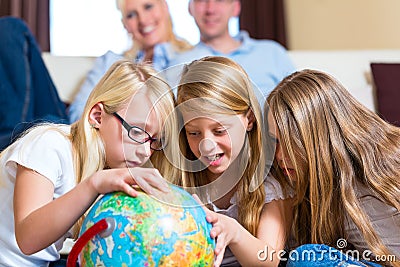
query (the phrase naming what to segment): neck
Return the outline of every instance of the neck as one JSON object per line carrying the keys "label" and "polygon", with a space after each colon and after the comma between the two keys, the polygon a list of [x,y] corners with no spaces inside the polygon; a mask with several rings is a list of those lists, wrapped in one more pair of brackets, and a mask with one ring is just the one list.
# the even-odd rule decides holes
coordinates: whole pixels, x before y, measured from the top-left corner
{"label": "neck", "polygon": [[230,201],[233,196],[237,190],[237,184],[240,180],[235,180],[238,172],[237,168],[228,168],[225,172],[218,174],[213,173],[206,169],[207,180],[208,178],[209,183],[213,182],[212,188],[208,193],[210,198],[207,200],[211,200],[218,208],[222,209],[226,209],[231,205]]}
{"label": "neck", "polygon": [[221,53],[226,54],[230,53],[234,51],[239,47],[241,43],[228,34],[223,36],[213,38],[201,37],[201,41],[215,50]]}
{"label": "neck", "polygon": [[153,59],[154,51],[154,47],[149,48],[145,49],[144,50],[144,62],[148,62],[152,63]]}
{"label": "neck", "polygon": [[237,187],[234,187],[233,189],[229,191],[229,192],[213,202],[215,206],[221,209],[226,209],[230,207],[231,205],[231,200],[235,193],[236,193],[237,189]]}

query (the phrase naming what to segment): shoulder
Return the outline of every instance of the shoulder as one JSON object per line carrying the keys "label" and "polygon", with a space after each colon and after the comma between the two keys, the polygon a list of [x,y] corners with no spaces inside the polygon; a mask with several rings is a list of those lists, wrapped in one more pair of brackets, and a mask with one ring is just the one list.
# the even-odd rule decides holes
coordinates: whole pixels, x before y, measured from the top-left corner
{"label": "shoulder", "polygon": [[123,55],[122,54],[118,54],[110,50],[109,49],[106,53],[99,57],[99,58],[108,59],[119,59],[123,58]]}
{"label": "shoulder", "polygon": [[119,60],[124,58],[124,56],[120,54],[118,54],[114,52],[109,50],[104,54],[100,56],[96,59],[96,65],[100,65],[105,66],[108,70],[108,67],[112,65],[115,62]]}
{"label": "shoulder", "polygon": [[258,40],[252,39],[252,43],[254,47],[254,49],[257,49],[258,51],[262,51],[271,55],[280,56],[285,55],[283,56],[288,56],[287,54],[287,50],[280,44],[277,42],[273,40]]}
{"label": "shoulder", "polygon": [[48,164],[51,162],[63,157],[67,154],[71,154],[71,143],[69,139],[70,127],[69,125],[55,125],[47,124],[38,126],[32,129],[10,146],[7,152],[8,157],[8,161],[14,161],[28,167],[33,162],[40,160],[44,164]]}
{"label": "shoulder", "polygon": [[246,31],[242,31],[234,38],[241,41],[244,48],[253,49],[253,50],[265,52],[271,54],[279,53],[283,53],[286,54],[287,52],[286,48],[281,45],[281,44],[274,40],[266,39],[257,39],[251,38],[247,32]]}
{"label": "shoulder", "polygon": [[61,142],[62,144],[66,143],[70,143],[70,142],[67,137],[70,133],[71,126],[69,125],[45,124],[34,128],[30,131],[23,137],[22,138],[21,142],[25,142],[28,141],[23,139],[29,139],[35,143],[43,143],[43,145],[50,146],[50,142],[54,141]]}
{"label": "shoulder", "polygon": [[266,196],[265,203],[267,203],[271,202],[275,200],[283,200],[289,198],[293,198],[295,194],[293,190],[287,189],[285,194],[280,183],[273,177],[273,176],[269,175],[265,177],[264,184],[264,189],[265,187]]}
{"label": "shoulder", "polygon": [[70,171],[70,168],[73,172],[72,151],[72,146],[69,137],[70,129],[70,125],[53,125],[47,124],[35,127],[24,136],[10,146],[2,157],[2,164],[6,165],[7,171],[10,173],[15,171],[17,164],[36,171],[49,179],[55,184],[66,170]]}
{"label": "shoulder", "polygon": [[203,44],[199,43],[191,49],[184,52],[177,52],[173,61],[172,62],[173,64],[188,63],[192,62],[194,60],[199,59],[203,57],[211,55],[213,53],[211,49]]}
{"label": "shoulder", "polygon": [[86,86],[85,83],[81,88],[81,92],[83,87],[87,92],[91,92],[94,86],[106,72],[112,64],[119,60],[124,58],[123,55],[117,54],[111,51],[109,51],[104,54],[96,58],[95,62],[86,79],[86,80],[90,80],[92,84],[90,86]]}

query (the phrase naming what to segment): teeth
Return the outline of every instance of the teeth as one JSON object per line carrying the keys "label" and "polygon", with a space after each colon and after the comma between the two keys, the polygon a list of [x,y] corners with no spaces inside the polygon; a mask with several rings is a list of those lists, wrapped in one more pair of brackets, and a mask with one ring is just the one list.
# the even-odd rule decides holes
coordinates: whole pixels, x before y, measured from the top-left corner
{"label": "teeth", "polygon": [[142,30],[143,33],[148,33],[152,31],[153,29],[154,31],[154,26],[146,26],[148,27],[144,27]]}
{"label": "teeth", "polygon": [[211,157],[207,156],[205,157],[210,161],[214,161],[220,158],[222,156],[219,154],[217,154]]}

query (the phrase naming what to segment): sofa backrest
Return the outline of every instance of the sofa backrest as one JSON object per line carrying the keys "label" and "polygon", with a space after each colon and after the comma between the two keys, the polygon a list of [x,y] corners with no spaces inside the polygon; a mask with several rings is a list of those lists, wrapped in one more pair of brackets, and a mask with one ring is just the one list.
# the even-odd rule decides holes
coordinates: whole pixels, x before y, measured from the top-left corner
{"label": "sofa backrest", "polygon": [[95,57],[62,56],[54,56],[49,53],[44,52],[42,56],[57,89],[61,99],[66,103],[71,103],[75,95],[78,91],[88,72],[93,66]]}
{"label": "sofa backrest", "polygon": [[[329,73],[338,79],[349,91],[354,96],[363,104],[371,110],[376,111],[375,91],[371,74],[370,65],[372,63],[400,62],[400,50],[333,50],[325,51],[290,50],[289,55],[298,69],[303,69],[307,68],[320,70]],[[43,53],[43,57],[46,64],[59,92],[61,98],[65,103],[70,103],[77,92],[87,73],[93,65],[95,57],[82,57],[54,56],[48,53]]]}
{"label": "sofa backrest", "polygon": [[302,69],[309,68],[324,71],[332,75],[339,80],[352,95],[359,101],[371,110],[376,111],[375,88],[372,78],[370,64],[374,62],[400,62],[400,50],[333,50],[331,51],[289,51],[290,56],[298,69]]}

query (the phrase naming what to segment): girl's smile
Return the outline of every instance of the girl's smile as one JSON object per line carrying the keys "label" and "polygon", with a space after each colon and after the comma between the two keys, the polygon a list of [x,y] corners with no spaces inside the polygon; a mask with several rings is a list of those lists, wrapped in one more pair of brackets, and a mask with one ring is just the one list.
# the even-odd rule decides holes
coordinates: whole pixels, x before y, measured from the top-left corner
{"label": "girl's smile", "polygon": [[216,154],[212,156],[202,156],[204,162],[208,162],[208,165],[215,166],[219,166],[221,163],[223,159],[224,155],[224,153],[219,153],[221,154]]}
{"label": "girl's smile", "polygon": [[290,168],[286,168],[280,167],[284,175],[288,177],[294,177],[296,173],[294,169]]}

